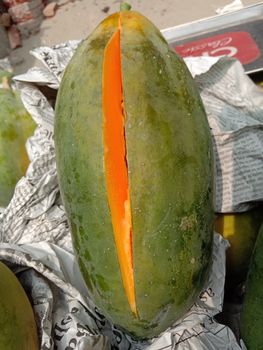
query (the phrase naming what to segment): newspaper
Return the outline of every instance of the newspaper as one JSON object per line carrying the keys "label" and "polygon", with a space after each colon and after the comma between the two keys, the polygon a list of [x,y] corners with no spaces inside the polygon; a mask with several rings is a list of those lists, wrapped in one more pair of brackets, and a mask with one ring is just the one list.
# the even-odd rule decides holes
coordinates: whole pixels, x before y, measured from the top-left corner
{"label": "newspaper", "polygon": [[0,70],[7,71],[11,72],[12,70],[12,68],[8,57],[7,57],[0,59]]}
{"label": "newspaper", "polygon": [[[47,236],[47,242],[28,243],[22,244],[0,243],[0,258],[16,272],[20,272],[19,279],[33,303],[34,312],[36,317],[41,345],[40,349],[81,349],[94,349],[98,350],[111,348],[123,350],[130,349],[145,349],[149,350],[174,349],[185,349],[194,350],[207,349],[211,350],[240,349],[246,349],[244,345],[239,345],[232,331],[227,327],[215,321],[214,316],[222,310],[225,272],[225,250],[229,245],[219,234],[215,234],[213,253],[213,261],[211,273],[203,292],[187,314],[169,329],[157,338],[142,342],[136,341],[116,327],[100,313],[88,297],[89,294],[78,268],[74,254],[52,243],[53,237]],[[70,234],[67,229],[65,236]]]}
{"label": "newspaper", "polygon": [[245,211],[251,208],[255,202],[263,201],[263,95],[261,90],[244,74],[244,70],[241,64],[236,60],[228,58],[222,58],[205,74],[198,75],[196,79],[206,110],[214,142],[214,151],[216,163],[216,212],[234,212]]}
{"label": "newspaper", "polygon": [[[20,280],[32,300],[38,326],[41,350],[54,349],[62,350],[75,349],[144,349],[158,350],[165,349],[191,350],[246,349],[244,343],[239,343],[231,330],[227,327],[218,323],[214,317],[222,310],[225,269],[225,251],[228,244],[220,235],[215,234],[214,240],[212,269],[205,288],[196,302],[184,317],[157,338],[144,342],[137,341],[119,329],[103,316],[92,302],[75,260],[68,224],[58,188],[53,137],[54,107],[54,90],[58,88],[65,68],[78,44],[75,40],[52,48],[37,48],[32,53],[45,64],[43,68],[33,68],[26,73],[16,77],[17,87],[21,92],[21,96],[26,107],[38,125],[34,135],[29,139],[26,145],[31,162],[26,174],[17,184],[14,195],[10,203],[0,216],[0,259],[7,263],[15,272],[20,271]],[[202,69],[202,59],[199,65],[198,73],[195,77],[205,104],[214,141],[217,165],[217,210],[244,210],[256,200],[262,199],[262,192],[258,191],[256,199],[254,189],[260,181],[260,173],[256,176],[258,183],[253,177],[249,190],[241,187],[244,176],[242,162],[248,160],[251,168],[252,160],[259,163],[255,168],[262,169],[262,157],[252,156],[252,149],[242,149],[242,154],[234,153],[231,149],[231,139],[239,143],[242,136],[251,145],[255,139],[255,134],[259,133],[256,153],[262,154],[262,121],[259,117],[261,97],[251,82],[241,73],[242,68],[238,62],[225,59],[213,60],[209,63],[206,58],[205,69]],[[225,192],[228,181],[240,177],[238,194],[232,195]],[[228,165],[228,171],[222,169],[223,159]],[[248,90],[239,85],[244,79]],[[232,123],[229,119],[232,112],[236,117]],[[244,102],[243,98],[250,99],[250,103]],[[237,113],[241,115],[242,121],[237,117]],[[229,179],[221,178],[227,174]],[[238,189],[234,184],[233,191]],[[232,166],[228,159],[233,161]]]}

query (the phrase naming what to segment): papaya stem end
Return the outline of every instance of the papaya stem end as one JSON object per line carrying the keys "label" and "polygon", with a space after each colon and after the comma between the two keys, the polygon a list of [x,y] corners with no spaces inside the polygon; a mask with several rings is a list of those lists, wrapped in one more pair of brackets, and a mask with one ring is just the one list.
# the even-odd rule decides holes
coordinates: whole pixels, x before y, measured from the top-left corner
{"label": "papaya stem end", "polygon": [[131,5],[125,2],[121,2],[120,7],[120,11],[129,11],[131,9]]}

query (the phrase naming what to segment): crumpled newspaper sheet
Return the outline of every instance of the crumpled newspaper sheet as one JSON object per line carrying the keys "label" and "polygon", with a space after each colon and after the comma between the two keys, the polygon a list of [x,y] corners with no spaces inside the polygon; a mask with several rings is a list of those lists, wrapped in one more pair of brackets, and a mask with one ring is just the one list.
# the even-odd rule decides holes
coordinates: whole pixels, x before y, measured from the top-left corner
{"label": "crumpled newspaper sheet", "polygon": [[[244,345],[239,346],[234,335],[230,329],[223,325],[216,322],[213,316],[221,311],[223,300],[225,253],[228,244],[220,235],[216,234],[214,241],[213,261],[211,273],[205,289],[187,314],[159,337],[146,342],[140,342],[136,341],[112,325],[96,308],[88,298],[88,291],[83,281],[73,254],[56,244],[56,237],[50,236],[47,231],[47,241],[21,244],[17,243],[0,243],[0,258],[12,268],[15,272],[19,272],[19,279],[32,301],[40,335],[42,350],[53,349],[63,350],[70,349],[91,349],[102,350],[112,348],[121,350],[132,349],[159,350],[163,349],[194,350],[205,349],[209,350],[246,349]],[[65,229],[65,236],[70,240],[69,231]]]}
{"label": "crumpled newspaper sheet", "polygon": [[11,72],[12,70],[12,68],[9,60],[8,57],[6,57],[1,59],[0,60],[0,70],[8,71]]}
{"label": "crumpled newspaper sheet", "polygon": [[[26,144],[31,162],[26,175],[18,183],[13,197],[9,205],[0,216],[0,259],[6,262],[14,271],[19,272],[19,278],[31,298],[37,320],[42,350],[53,349],[106,349],[110,347],[121,350],[132,349],[144,349],[159,350],[164,349],[192,350],[245,349],[244,343],[238,344],[234,335],[229,328],[216,322],[214,316],[222,310],[225,269],[225,250],[229,244],[219,235],[215,233],[212,269],[206,286],[195,304],[185,316],[159,337],[146,342],[138,342],[111,324],[90,301],[89,294],[78,268],[73,252],[68,224],[59,193],[57,180],[53,137],[54,99],[44,97],[51,92],[47,88],[58,89],[65,67],[79,43],[74,41],[51,48],[34,49],[34,55],[44,63],[44,68],[33,68],[27,73],[16,78],[24,104],[39,126]],[[257,118],[261,100],[246,77],[239,75],[242,69],[239,63],[232,60],[222,59],[208,63],[207,58],[206,63],[196,77],[207,111],[219,160],[223,160],[219,147],[229,145],[223,153],[226,158],[231,139],[236,140],[242,131],[250,132],[254,141],[254,131],[262,130],[262,123]],[[219,207],[244,208],[244,203],[230,201],[224,202],[226,197],[222,196]],[[262,135],[258,135],[257,147],[260,157],[254,156],[262,163]],[[254,200],[254,192],[244,191],[245,203]],[[232,115],[236,116],[238,112],[242,119],[242,123],[237,117],[233,122],[227,119]],[[252,155],[242,149],[241,160]],[[245,80],[247,84],[246,91],[239,84]],[[217,176],[225,174],[217,170]],[[194,59],[192,66],[198,64]],[[223,139],[219,139],[222,131]],[[246,102],[251,97],[250,104]],[[242,97],[246,98],[244,103]]]}
{"label": "crumpled newspaper sheet", "polygon": [[263,97],[262,90],[253,83],[244,73],[243,67],[239,62],[232,59],[222,58],[205,74],[197,75],[195,80],[200,90],[201,96],[204,103],[208,118],[214,143],[214,151],[216,163],[216,212],[236,212],[248,210],[255,203],[263,200]]}

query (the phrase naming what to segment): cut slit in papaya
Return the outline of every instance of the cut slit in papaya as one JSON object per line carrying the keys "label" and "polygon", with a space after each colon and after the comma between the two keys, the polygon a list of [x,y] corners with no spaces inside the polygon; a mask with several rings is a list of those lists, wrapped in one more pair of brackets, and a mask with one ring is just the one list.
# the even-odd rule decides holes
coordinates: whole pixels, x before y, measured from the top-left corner
{"label": "cut slit in papaya", "polygon": [[107,194],[118,258],[124,289],[132,312],[137,315],[135,295],[132,249],[132,228],[131,211],[129,191],[128,168],[126,156],[125,129],[124,121],[125,117],[123,102],[120,41],[120,28],[113,35],[109,41],[104,51],[103,74],[103,109],[104,127],[103,131],[104,139],[104,162]]}

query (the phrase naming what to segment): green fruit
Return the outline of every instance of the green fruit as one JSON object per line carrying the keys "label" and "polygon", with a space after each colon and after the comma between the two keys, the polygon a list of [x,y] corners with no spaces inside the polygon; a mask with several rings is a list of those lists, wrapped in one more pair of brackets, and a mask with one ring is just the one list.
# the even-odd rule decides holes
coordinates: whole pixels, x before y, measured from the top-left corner
{"label": "green fruit", "polygon": [[55,131],[55,143],[58,175],[61,192],[71,229],[73,241],[79,264],[93,300],[103,313],[115,323],[137,337],[143,338],[156,336],[168,327],[191,307],[204,285],[211,262],[211,255],[213,231],[213,176],[211,135],[203,106],[195,84],[183,61],[172,51],[158,29],[138,12],[121,12],[108,17],[80,46],[65,71],[58,95],[56,106]]}
{"label": "green fruit", "polygon": [[17,92],[10,89],[2,88],[4,89],[0,89],[0,206],[4,207],[7,206],[12,197],[16,183],[25,173],[29,164],[29,161],[25,145],[27,138],[32,135],[35,128],[35,123],[25,109]]}
{"label": "green fruit", "polygon": [[35,350],[39,349],[38,344],[37,330],[33,312],[31,305],[23,288],[13,272],[4,264],[0,261],[0,274],[1,278],[0,283],[0,350]]}
{"label": "green fruit", "polygon": [[262,328],[263,320],[263,309],[262,305],[263,301],[263,224],[259,231],[254,250],[252,256],[247,279],[245,287],[245,294],[243,308],[241,315],[241,336],[244,341],[246,346],[248,350],[262,350],[263,348]]}
{"label": "green fruit", "polygon": [[3,83],[3,85],[8,84],[9,84],[13,75],[11,72],[5,71],[0,69],[0,87]]}
{"label": "green fruit", "polygon": [[249,211],[241,213],[236,213],[218,214],[215,223],[215,231],[221,234],[229,241],[230,245],[226,252],[226,290],[230,297],[234,289],[241,283],[245,281],[247,274],[250,260],[259,229],[263,219],[262,217],[263,209],[262,207],[258,207]]}

